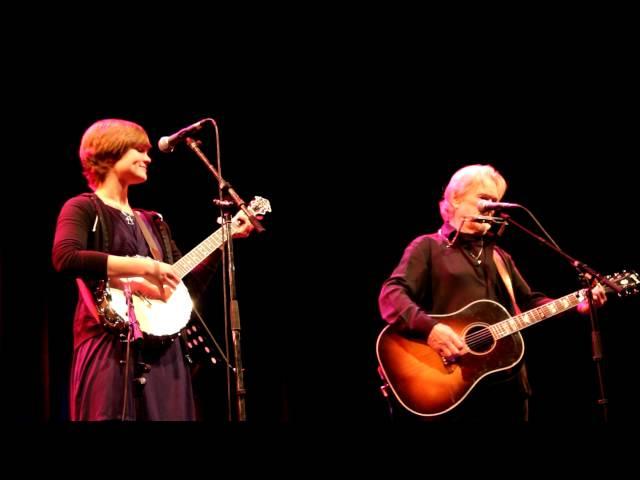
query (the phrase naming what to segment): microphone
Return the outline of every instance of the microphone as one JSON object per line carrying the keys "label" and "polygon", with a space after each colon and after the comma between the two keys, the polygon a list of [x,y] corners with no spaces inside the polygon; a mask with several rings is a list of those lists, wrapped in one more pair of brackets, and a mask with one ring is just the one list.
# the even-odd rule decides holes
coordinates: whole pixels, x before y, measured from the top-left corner
{"label": "microphone", "polygon": [[507,209],[518,208],[523,208],[521,205],[513,203],[499,202],[495,202],[487,200],[479,200],[477,203],[477,207],[480,212],[483,213],[487,211],[494,211]]}
{"label": "microphone", "polygon": [[161,152],[166,153],[171,153],[174,149],[176,145],[180,142],[187,136],[202,129],[205,123],[209,121],[209,119],[204,119],[180,130],[172,135],[168,136],[164,136],[159,139],[158,143],[158,147]]}

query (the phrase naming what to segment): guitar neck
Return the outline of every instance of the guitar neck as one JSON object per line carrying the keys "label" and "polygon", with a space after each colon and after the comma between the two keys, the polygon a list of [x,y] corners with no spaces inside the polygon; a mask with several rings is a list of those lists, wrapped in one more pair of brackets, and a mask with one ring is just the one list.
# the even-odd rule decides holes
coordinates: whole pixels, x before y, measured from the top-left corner
{"label": "guitar neck", "polygon": [[577,306],[582,301],[583,297],[582,291],[577,291],[539,307],[530,310],[497,323],[489,327],[492,333],[497,339],[505,337],[548,318],[555,316]]}
{"label": "guitar neck", "polygon": [[[174,269],[181,279],[183,278],[212,253],[223,245],[225,239],[225,228],[219,228],[173,265]],[[270,202],[265,198],[257,196],[250,202],[246,209],[253,215],[263,215],[268,212],[272,212]],[[236,214],[232,220],[230,227],[231,235],[235,234],[239,229],[240,224]]]}
{"label": "guitar neck", "polygon": [[204,240],[188,253],[173,264],[173,267],[181,279],[185,277],[189,273],[199,264],[223,244],[223,229],[220,228]]}

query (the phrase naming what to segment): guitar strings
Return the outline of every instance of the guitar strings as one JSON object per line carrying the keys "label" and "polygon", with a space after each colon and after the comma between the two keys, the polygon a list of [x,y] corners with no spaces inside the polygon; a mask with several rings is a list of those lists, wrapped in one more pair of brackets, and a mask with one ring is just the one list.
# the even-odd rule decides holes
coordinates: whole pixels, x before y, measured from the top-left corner
{"label": "guitar strings", "polygon": [[[482,328],[482,330],[475,332],[467,337],[465,342],[468,345],[477,345],[485,342],[491,338],[497,340],[491,329],[496,326],[502,324],[504,324],[521,316],[519,315],[502,321],[496,324]],[[522,329],[520,327],[509,334],[517,333],[516,332]],[[545,316],[541,314],[540,318],[545,318]]]}
{"label": "guitar strings", "polygon": [[[506,325],[513,320],[517,324],[517,328],[508,334],[510,335],[519,331],[526,327],[534,324],[541,320],[550,316],[553,314],[550,310],[546,315],[544,306],[527,312],[529,316],[534,317],[535,322],[525,322],[524,326],[519,325],[520,320],[525,317],[525,314],[517,315],[501,321],[493,325],[485,326],[479,331],[473,333],[466,337],[466,341],[467,345],[474,344],[472,345],[479,344],[490,338],[497,340],[492,330],[496,330],[496,327],[500,325]],[[506,327],[510,330],[512,328]]]}
{"label": "guitar strings", "polygon": [[485,328],[480,332],[475,333],[466,338],[465,343],[469,346],[473,346],[478,345],[485,342],[491,338],[496,339],[494,335],[491,333],[489,328]]}
{"label": "guitar strings", "polygon": [[[526,327],[534,324],[541,320],[554,316],[576,306],[586,294],[586,289],[581,289],[547,304],[541,306],[524,313],[519,314],[501,321],[493,325],[485,326],[479,331],[469,335],[465,339],[465,343],[469,346],[474,346],[485,342],[489,339],[498,340],[493,332],[499,324],[505,325],[511,321],[515,321],[519,328],[504,336],[509,336],[521,330]],[[526,320],[526,316],[533,317],[533,323]],[[525,318],[525,326],[517,324]],[[568,306],[565,303],[572,299]],[[637,275],[634,271],[633,275]],[[616,277],[612,275],[608,277]]]}
{"label": "guitar strings", "polygon": [[[479,331],[469,335],[464,342],[468,345],[477,345],[487,341],[488,339],[492,338],[496,341],[496,338],[491,329],[501,324],[505,325],[511,321],[515,321],[517,324],[526,314],[520,314],[497,323],[483,328]],[[527,314],[535,319],[534,323],[560,312],[554,308],[551,308],[550,305],[554,305],[566,298],[564,297],[548,304],[533,309],[525,313]],[[510,333],[512,335],[523,328],[519,328]],[[566,297],[572,297],[575,294],[571,294]],[[527,326],[532,325],[532,323],[527,322]]]}

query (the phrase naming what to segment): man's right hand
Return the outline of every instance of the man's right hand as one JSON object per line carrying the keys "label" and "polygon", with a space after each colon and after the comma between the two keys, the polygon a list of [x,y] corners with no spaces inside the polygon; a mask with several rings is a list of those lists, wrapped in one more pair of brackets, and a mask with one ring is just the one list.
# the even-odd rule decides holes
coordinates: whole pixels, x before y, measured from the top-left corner
{"label": "man's right hand", "polygon": [[442,323],[437,323],[432,329],[427,339],[427,344],[437,352],[444,358],[456,357],[469,352],[468,348],[459,336],[449,326]]}

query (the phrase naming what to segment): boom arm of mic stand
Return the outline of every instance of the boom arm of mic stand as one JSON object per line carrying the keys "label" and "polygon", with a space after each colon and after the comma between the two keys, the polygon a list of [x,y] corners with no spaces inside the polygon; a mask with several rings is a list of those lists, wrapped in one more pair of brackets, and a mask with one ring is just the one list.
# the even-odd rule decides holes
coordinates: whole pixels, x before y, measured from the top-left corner
{"label": "boom arm of mic stand", "polygon": [[508,214],[500,213],[500,217],[505,219],[510,224],[514,225],[544,245],[558,253],[570,262],[579,272],[587,274],[608,287],[613,291],[620,294],[622,291],[621,287],[612,282],[603,275],[584,263],[572,257],[542,237],[534,233],[511,218]]}
{"label": "boom arm of mic stand", "polygon": [[192,137],[187,137],[185,141],[188,146],[192,149],[214,176],[217,180],[222,191],[227,192],[234,202],[247,216],[249,220],[254,227],[256,231],[260,233],[266,230],[265,229],[253,213],[248,210],[244,201],[236,192],[233,188],[218,172],[209,161],[199,147],[197,142]]}
{"label": "boom arm of mic stand", "polygon": [[[227,258],[226,262],[228,287],[225,286],[225,319],[229,318],[229,326],[231,330],[234,352],[234,367],[236,383],[236,397],[237,417],[238,421],[246,421],[246,409],[245,405],[246,391],[244,384],[244,371],[242,363],[241,342],[241,332],[238,303],[235,288],[235,270],[233,256],[233,243],[231,237],[230,223],[226,221],[223,226],[226,230],[226,239],[225,246]],[[262,232],[264,228],[251,212],[247,208],[244,202],[228,183],[223,179],[218,171],[213,167],[199,147],[197,142],[193,138],[187,137],[185,141],[188,145],[205,164],[218,181],[220,190],[228,192],[235,203],[247,216],[257,231]],[[229,313],[227,309],[227,300],[230,306]]]}
{"label": "boom arm of mic stand", "polygon": [[614,284],[602,275],[583,263],[570,256],[556,246],[521,225],[505,213],[501,213],[500,216],[523,231],[562,256],[566,259],[580,272],[580,276],[586,280],[586,294],[589,305],[589,314],[591,325],[592,358],[595,363],[599,394],[598,404],[601,408],[603,422],[608,424],[608,401],[605,392],[605,386],[601,364],[602,360],[602,352],[598,319],[593,301],[593,297],[588,280],[593,277],[598,281],[606,285],[617,293],[622,292],[621,288]]}

